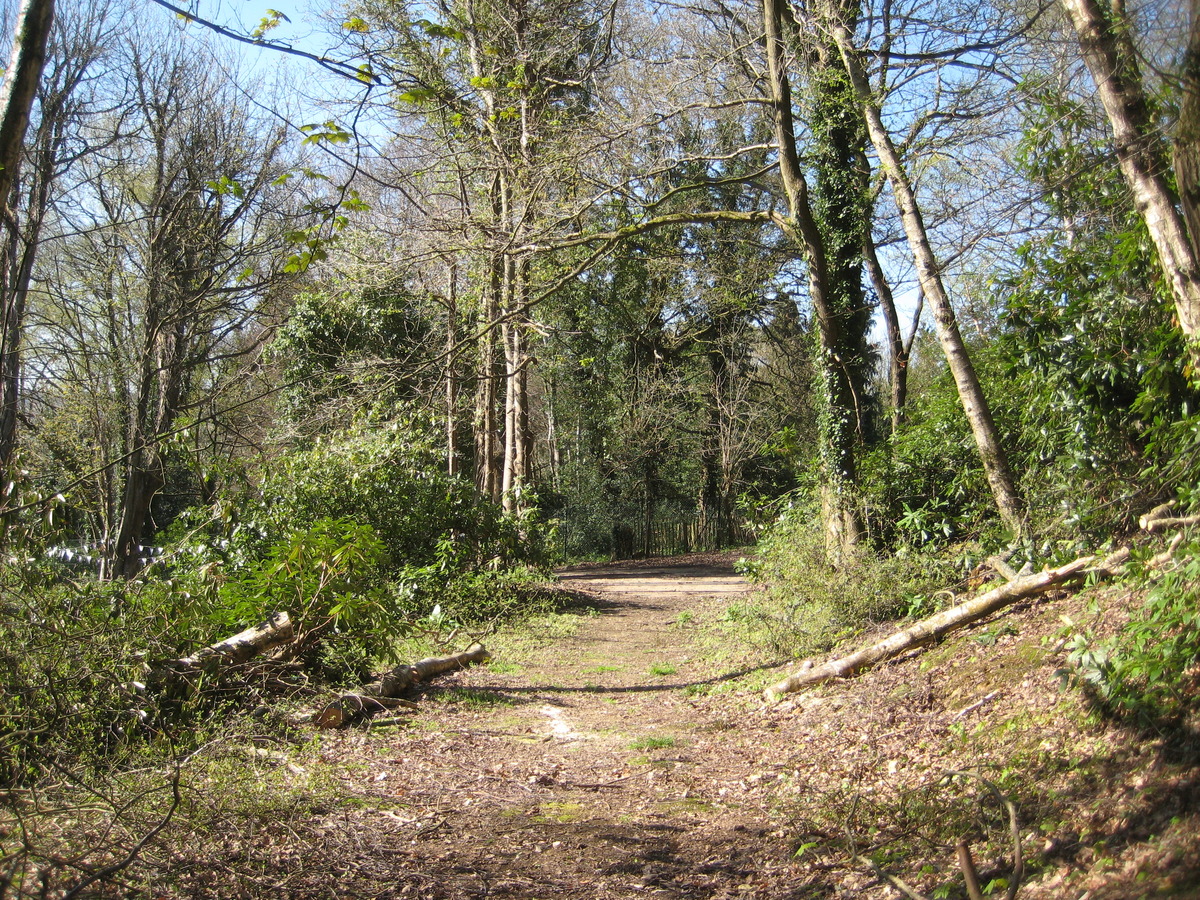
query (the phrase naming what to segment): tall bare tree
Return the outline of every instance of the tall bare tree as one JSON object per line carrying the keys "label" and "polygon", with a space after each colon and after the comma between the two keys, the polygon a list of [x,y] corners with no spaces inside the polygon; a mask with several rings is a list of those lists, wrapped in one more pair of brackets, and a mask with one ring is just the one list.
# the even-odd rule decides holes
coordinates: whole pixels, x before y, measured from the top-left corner
{"label": "tall bare tree", "polygon": [[934,254],[912,181],[883,119],[862,64],[861,52],[855,47],[847,24],[840,18],[828,22],[851,81],[875,151],[890,185],[916,266],[922,295],[929,300],[933,312],[936,333],[957,388],[993,497],[1002,520],[1012,533],[1019,536],[1023,530],[1023,511],[1015,480],[991,413],[990,407],[959,329],[957,319],[942,277],[942,268]]}
{"label": "tall bare tree", "polygon": [[[1119,165],[1155,246],[1163,276],[1170,289],[1182,332],[1193,339],[1200,338],[1200,239],[1187,233],[1189,226],[1168,179],[1170,152],[1147,101],[1135,38],[1136,29],[1123,0],[1062,0],[1111,126]],[[1192,0],[1190,38],[1183,69],[1183,114],[1175,157],[1183,166],[1179,183],[1185,194],[1185,211],[1196,220],[1197,162],[1196,140],[1200,84],[1200,3]]]}
{"label": "tall bare tree", "polygon": [[43,360],[47,414],[89,396],[99,422],[104,407],[124,420],[106,448],[115,471],[112,517],[99,537],[109,543],[114,575],[131,576],[141,568],[141,549],[153,532],[152,503],[172,481],[169,464],[171,434],[196,420],[203,405],[222,388],[232,359],[253,348],[253,324],[271,290],[286,280],[287,233],[306,224],[292,199],[297,189],[289,179],[283,131],[256,118],[232,79],[176,36],[161,33],[129,42],[122,53],[123,76],[109,81],[114,111],[94,126],[93,138],[109,141],[107,152],[83,160],[72,182],[73,204],[65,213],[73,234],[55,250],[53,276],[46,279],[47,302],[40,311]]}
{"label": "tall bare tree", "polygon": [[[19,170],[26,132],[44,66],[54,18],[54,0],[24,0],[18,13],[12,54],[0,94],[0,213],[8,240],[7,264],[3,265],[2,308],[0,312],[0,471],[7,472],[15,446],[20,384],[20,346],[24,325],[25,303],[37,234],[48,201],[49,183],[55,163],[47,158],[61,141],[61,134],[54,136],[55,125],[46,123],[46,110],[37,142],[42,155],[41,164],[31,177],[31,221],[23,238],[18,237],[17,211],[11,195]],[[19,260],[16,245],[23,240],[26,247]]]}

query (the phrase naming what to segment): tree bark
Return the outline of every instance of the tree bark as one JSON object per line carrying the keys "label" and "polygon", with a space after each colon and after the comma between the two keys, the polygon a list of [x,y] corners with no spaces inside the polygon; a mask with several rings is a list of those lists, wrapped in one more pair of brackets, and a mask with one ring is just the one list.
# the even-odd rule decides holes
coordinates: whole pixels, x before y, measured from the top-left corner
{"label": "tree bark", "polygon": [[[26,235],[24,253],[18,253],[17,246],[21,241],[20,229],[9,206],[32,108],[45,62],[47,46],[54,16],[54,0],[25,0],[19,10],[12,54],[0,93],[0,219],[11,235],[9,259],[4,262],[3,308],[0,326],[0,472],[7,472],[15,449],[20,397],[21,352],[26,302],[38,232],[45,209],[44,203],[31,211],[30,235]],[[47,183],[36,186],[34,190],[48,196],[48,172],[40,171],[37,176]]]}
{"label": "tree bark", "polygon": [[889,385],[891,396],[892,433],[896,433],[905,421],[906,415],[908,364],[922,309],[924,294],[920,293],[909,338],[905,339],[900,324],[893,294],[882,269],[873,238],[868,234],[864,242],[864,260],[879,300],[880,310],[884,318],[889,350]]}
{"label": "tree bark", "polygon": [[[1078,38],[1082,55],[1096,85],[1113,132],[1119,165],[1155,246],[1164,277],[1171,290],[1181,330],[1187,337],[1197,337],[1200,332],[1200,264],[1166,177],[1168,164],[1165,143],[1153,120],[1142,85],[1142,79],[1131,34],[1133,26],[1122,6],[1103,7],[1098,0],[1061,0]],[[1196,49],[1200,39],[1197,35],[1196,6],[1193,2],[1193,26],[1186,74],[1196,78]],[[1184,152],[1194,162],[1194,155]]]}
{"label": "tree bark", "polygon": [[54,0],[24,0],[18,14],[13,50],[0,93],[0,204],[6,215],[10,191],[18,168],[31,109],[45,61],[46,49],[54,17]]}
{"label": "tree bark", "polygon": [[445,398],[446,408],[445,421],[447,474],[452,478],[458,475],[460,463],[457,444],[458,408],[458,383],[455,371],[455,361],[458,336],[457,329],[458,306],[457,299],[457,265],[452,259],[447,266],[447,297],[445,363]]}
{"label": "tree bark", "polygon": [[1192,0],[1190,38],[1182,68],[1180,117],[1174,142],[1173,161],[1181,203],[1194,257],[1200,262],[1200,0]]}
{"label": "tree bark", "polygon": [[1001,519],[1015,537],[1024,531],[1024,515],[1014,476],[999,438],[990,408],[958,327],[955,314],[941,278],[940,266],[933,252],[913,188],[890,136],[883,123],[878,105],[872,99],[869,84],[845,25],[834,23],[833,30],[844,63],[859,100],[870,138],[891,186],[918,273],[920,285],[934,312],[935,329],[973,434],[979,455]]}
{"label": "tree bark", "polygon": [[501,279],[499,271],[500,259],[493,258],[489,262],[489,282],[485,290],[485,297],[479,320],[480,333],[478,377],[474,421],[475,443],[475,482],[480,495],[494,502],[499,502],[501,494],[501,481],[499,467],[501,457],[497,450],[497,424],[496,420],[498,385],[496,350],[497,342],[496,330],[499,311],[499,295]]}
{"label": "tree bark", "polygon": [[426,658],[412,665],[398,665],[375,681],[363,686],[359,691],[343,695],[325,706],[313,721],[318,727],[327,728],[343,727],[382,709],[389,708],[386,700],[398,698],[412,686],[438,676],[487,661],[491,657],[483,646],[476,643],[463,652],[447,656]]}
{"label": "tree bark", "polygon": [[194,654],[166,662],[165,667],[173,672],[182,673],[203,669],[209,666],[236,665],[247,661],[263,651],[292,641],[295,635],[294,627],[287,612],[278,612],[260,624],[203,649]]}

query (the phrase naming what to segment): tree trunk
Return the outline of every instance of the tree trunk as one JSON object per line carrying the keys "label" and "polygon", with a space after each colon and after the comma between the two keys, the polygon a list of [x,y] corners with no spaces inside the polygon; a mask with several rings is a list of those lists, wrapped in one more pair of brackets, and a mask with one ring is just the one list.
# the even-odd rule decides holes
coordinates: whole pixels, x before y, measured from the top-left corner
{"label": "tree trunk", "polygon": [[19,164],[32,106],[45,61],[46,49],[54,17],[54,0],[23,0],[18,16],[12,53],[0,92],[0,211],[6,216],[10,192]]}
{"label": "tree trunk", "polygon": [[924,295],[920,292],[909,338],[905,339],[899,321],[893,294],[882,269],[873,238],[869,233],[864,242],[864,261],[879,299],[880,309],[884,318],[889,350],[889,383],[891,403],[892,434],[896,433],[905,421],[905,408],[907,400],[907,376],[912,343],[915,337],[922,309]]}
{"label": "tree trunk", "polygon": [[[1166,177],[1167,159],[1166,146],[1148,108],[1131,33],[1133,25],[1122,6],[1102,7],[1099,0],[1061,0],[1078,38],[1082,55],[1096,85],[1114,135],[1116,152],[1122,173],[1155,245],[1164,277],[1171,290],[1182,333],[1190,337],[1200,336],[1200,265]],[[1185,77],[1196,78],[1196,52],[1200,39],[1196,34],[1196,8],[1193,2],[1193,28]],[[1194,161],[1194,154],[1185,152],[1185,156]]]}
{"label": "tree trunk", "polygon": [[832,27],[845,65],[856,91],[872,142],[891,186],[917,270],[922,291],[929,300],[934,313],[935,329],[973,434],[980,458],[1001,519],[1015,537],[1024,530],[1024,516],[1015,480],[999,438],[990,409],[958,327],[954,311],[941,279],[940,268],[931,247],[916,196],[890,136],[883,124],[879,108],[871,98],[870,88],[847,29],[839,23]]}
{"label": "tree trunk", "polygon": [[826,408],[821,432],[824,481],[822,501],[827,550],[833,564],[858,552],[862,531],[852,492],[856,482],[854,391],[841,355],[845,337],[830,289],[831,283],[825,241],[813,215],[795,138],[790,84],[785,65],[785,44],[782,32],[784,0],[763,0],[764,24],[771,108],[778,147],[780,173],[789,215],[780,223],[785,233],[802,247],[807,265],[810,297],[818,322],[819,340],[818,379]]}
{"label": "tree trunk", "polygon": [[459,461],[457,445],[458,405],[458,384],[455,373],[455,363],[457,339],[457,265],[452,260],[447,267],[447,300],[445,362],[445,391],[446,413],[445,417],[447,474],[453,478],[459,474]]}
{"label": "tree trunk", "polygon": [[[30,209],[32,237],[27,236],[22,253],[18,248],[22,240],[10,201],[21,158],[32,106],[44,66],[47,46],[54,16],[54,0],[24,0],[18,14],[12,54],[0,93],[0,219],[10,234],[9,255],[4,265],[3,308],[0,318],[0,472],[7,473],[15,449],[20,400],[21,350],[26,303],[37,237],[44,209]],[[40,171],[39,177],[45,179],[50,175]]]}
{"label": "tree trunk", "polygon": [[[23,239],[15,222],[10,218],[11,231],[3,282],[3,309],[0,324],[0,473],[8,471],[17,442],[17,429],[21,397],[20,391],[22,346],[26,306],[37,240],[36,229],[32,239]],[[40,230],[40,220],[30,227]]]}
{"label": "tree trunk", "polygon": [[490,264],[489,284],[485,290],[485,298],[479,319],[480,341],[474,424],[475,438],[475,476],[477,489],[481,496],[498,503],[501,495],[501,482],[499,468],[501,457],[497,447],[498,430],[496,417],[498,398],[497,356],[496,351],[500,284],[499,259],[493,259]]}
{"label": "tree trunk", "polygon": [[185,673],[207,668],[211,665],[234,665],[243,663],[265,650],[290,642],[295,636],[293,624],[287,612],[278,612],[260,624],[203,649],[192,655],[169,661],[164,666],[175,673]]}
{"label": "tree trunk", "polygon": [[1183,213],[1188,230],[1193,254],[1196,260],[1200,260],[1200,0],[1192,0],[1190,38],[1182,69],[1181,110],[1174,143],[1173,160]]}
{"label": "tree trunk", "polygon": [[[136,446],[129,459],[120,512],[120,524],[113,562],[112,573],[115,577],[134,578],[144,567],[142,560],[144,534],[154,496],[162,489],[164,482],[161,472],[161,462],[156,451],[151,446]],[[140,435],[133,440],[142,441]]]}

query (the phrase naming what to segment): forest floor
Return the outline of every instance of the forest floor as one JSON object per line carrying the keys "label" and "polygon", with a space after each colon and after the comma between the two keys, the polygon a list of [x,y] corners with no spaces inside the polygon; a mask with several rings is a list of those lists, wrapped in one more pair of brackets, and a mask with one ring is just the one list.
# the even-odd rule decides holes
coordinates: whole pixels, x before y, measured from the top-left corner
{"label": "forest floor", "polygon": [[[959,836],[970,840],[985,887],[1000,897],[1012,866],[1007,819],[991,793],[991,784],[1016,806],[1027,872],[1018,897],[1082,900],[1200,896],[1200,788],[1194,742],[1122,730],[1091,717],[1077,689],[1062,690],[1066,618],[1110,628],[1125,600],[1114,592],[1042,598],[864,675],[768,707],[760,690],[789,671],[777,661],[733,651],[723,636],[756,607],[755,591],[734,572],[735,554],[708,554],[676,559],[575,567],[559,574],[566,605],[533,636],[497,640],[492,663],[426,685],[417,711],[389,726],[326,733],[240,764],[247,795],[167,852],[148,849],[146,862],[157,872],[144,887],[152,896],[347,898],[716,898],[901,897],[889,876],[930,897],[965,897],[953,850]],[[968,770],[986,779],[945,775]]]}

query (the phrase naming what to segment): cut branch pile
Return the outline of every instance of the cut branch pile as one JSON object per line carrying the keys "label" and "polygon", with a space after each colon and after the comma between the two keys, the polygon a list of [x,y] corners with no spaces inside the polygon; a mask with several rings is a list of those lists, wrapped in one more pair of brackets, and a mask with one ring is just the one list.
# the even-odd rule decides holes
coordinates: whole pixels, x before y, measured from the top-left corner
{"label": "cut branch pile", "polygon": [[[979,620],[1016,602],[1056,589],[1079,585],[1088,579],[1110,578],[1121,570],[1132,554],[1128,546],[1115,551],[1101,561],[1095,556],[1085,556],[1059,567],[1032,574],[1017,573],[997,558],[990,561],[1007,582],[971,600],[936,614],[894,634],[882,641],[818,666],[809,661],[801,664],[800,670],[767,688],[763,693],[768,703],[775,703],[782,695],[818,685],[834,679],[849,677],[863,670],[948,634],[952,631]],[[1200,517],[1167,517],[1173,505],[1164,503],[1140,519],[1140,528],[1151,533],[1167,528],[1200,523]],[[1182,534],[1176,534],[1166,551],[1149,560],[1150,567],[1161,566],[1170,561],[1182,540]]]}
{"label": "cut branch pile", "polygon": [[[329,728],[343,727],[381,711],[416,705],[401,699],[404,693],[417,684],[489,660],[491,655],[477,642],[461,653],[423,659],[412,665],[401,664],[354,692],[345,694],[325,706],[312,720],[318,727]],[[289,656],[299,638],[293,623],[287,612],[278,612],[260,624],[202,649],[188,656],[160,662],[157,667],[163,682],[187,683],[192,675],[214,674],[224,668],[245,663],[267,651],[273,651],[273,658],[283,659]]]}

